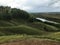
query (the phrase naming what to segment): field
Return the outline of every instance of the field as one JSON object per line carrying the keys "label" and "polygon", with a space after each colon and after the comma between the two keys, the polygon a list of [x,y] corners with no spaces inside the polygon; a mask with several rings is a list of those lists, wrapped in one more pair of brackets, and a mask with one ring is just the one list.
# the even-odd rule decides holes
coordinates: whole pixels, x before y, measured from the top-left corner
{"label": "field", "polygon": [[[41,45],[39,44],[44,45],[56,45],[54,44],[59,45],[60,43],[60,35],[59,28],[55,26],[46,24],[47,23],[38,22],[28,23],[30,22],[22,23],[24,24],[17,22],[19,21],[17,21],[16,20],[12,22],[4,21],[8,23],[3,23],[3,26],[0,26],[0,36],[1,34],[0,38],[0,42],[1,44],[0,45],[16,45],[14,44],[19,45],[19,44],[24,45],[30,45],[28,44],[32,45],[35,44],[33,45],[37,44],[35,45]],[[43,28],[45,27],[48,29]],[[4,25],[7,24],[7,26]],[[3,22],[2,20],[1,22]],[[48,39],[48,43],[47,41]],[[15,22],[15,23],[14,24],[14,22]],[[12,25],[11,26],[11,24],[12,24]],[[17,26],[17,24],[18,24],[18,25]],[[31,39],[31,40],[30,41],[30,39]],[[33,43],[32,44],[32,42],[33,42]],[[40,42],[42,43],[39,43]]]}
{"label": "field", "polygon": [[[51,13],[47,13],[49,14],[45,13],[32,13],[30,14],[25,11],[19,9],[13,8],[11,8],[11,12],[9,13],[10,10],[9,7],[5,8],[7,7],[3,7],[3,11],[1,11],[0,16],[0,45],[60,45],[60,18],[59,17],[60,15],[57,14],[57,16],[54,12],[53,14]],[[42,22],[38,20],[36,20],[36,17],[42,18],[53,21],[58,23],[58,24],[43,22]]]}

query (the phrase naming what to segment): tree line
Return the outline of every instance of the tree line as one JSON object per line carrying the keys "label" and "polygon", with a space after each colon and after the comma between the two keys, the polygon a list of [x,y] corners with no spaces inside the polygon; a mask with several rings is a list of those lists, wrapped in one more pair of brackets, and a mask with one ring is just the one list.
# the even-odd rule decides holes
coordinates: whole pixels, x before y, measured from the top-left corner
{"label": "tree line", "polygon": [[23,10],[15,8],[13,8],[6,6],[0,6],[0,20],[8,20],[17,19],[21,19],[28,20],[32,21],[32,18],[30,14]]}

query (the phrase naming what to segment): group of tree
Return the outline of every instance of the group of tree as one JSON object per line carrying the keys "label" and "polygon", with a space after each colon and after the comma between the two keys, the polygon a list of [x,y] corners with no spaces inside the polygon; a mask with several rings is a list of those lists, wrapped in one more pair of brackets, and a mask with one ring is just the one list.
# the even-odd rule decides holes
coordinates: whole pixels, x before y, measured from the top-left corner
{"label": "group of tree", "polygon": [[23,10],[15,8],[13,8],[6,6],[0,6],[0,20],[7,20],[18,19],[31,20],[32,20],[32,18],[30,14]]}

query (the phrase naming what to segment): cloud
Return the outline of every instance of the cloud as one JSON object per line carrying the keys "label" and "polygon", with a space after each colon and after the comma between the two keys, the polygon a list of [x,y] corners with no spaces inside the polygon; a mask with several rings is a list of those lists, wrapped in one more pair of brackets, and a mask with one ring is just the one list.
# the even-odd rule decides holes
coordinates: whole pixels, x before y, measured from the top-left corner
{"label": "cloud", "polygon": [[0,5],[9,6],[13,7],[12,8],[16,7],[14,8],[19,8],[23,10],[25,10],[29,12],[47,12],[51,11],[49,12],[54,11],[59,11],[60,9],[60,0],[0,0]]}
{"label": "cloud", "polygon": [[60,0],[52,0],[54,1],[51,0],[49,4],[47,5],[55,8],[57,7],[60,7]]}
{"label": "cloud", "polygon": [[28,0],[0,0],[0,5],[8,6],[15,7],[23,6],[26,2]]}

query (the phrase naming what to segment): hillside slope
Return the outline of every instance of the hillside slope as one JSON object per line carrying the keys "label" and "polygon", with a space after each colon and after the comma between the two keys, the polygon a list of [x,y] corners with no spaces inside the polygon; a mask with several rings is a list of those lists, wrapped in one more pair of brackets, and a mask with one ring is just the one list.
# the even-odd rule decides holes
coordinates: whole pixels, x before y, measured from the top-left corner
{"label": "hillside slope", "polygon": [[[33,16],[25,11],[24,11],[20,9],[17,9],[17,8],[4,7],[2,6],[0,7],[0,39],[1,41],[0,42],[9,41],[10,39],[13,40],[14,39],[15,40],[17,38],[17,39],[20,39],[23,38],[23,39],[27,39],[27,38],[41,38],[41,39],[52,39],[52,40],[56,40],[59,41],[60,39],[59,38],[60,38],[60,25],[55,25],[55,24],[50,25],[50,24],[44,23],[45,22],[37,21],[35,20],[35,17],[37,17],[37,16]],[[20,35],[24,35],[20,38]],[[2,8],[2,10],[1,9]],[[55,35],[55,34],[57,34]],[[25,41],[23,40],[23,41]],[[2,11],[3,10],[3,11]],[[59,32],[59,33],[58,32]],[[12,36],[11,35],[12,35]],[[57,35],[57,36],[56,36]],[[54,36],[55,36],[55,37]],[[8,38],[9,37],[9,38]]]}

